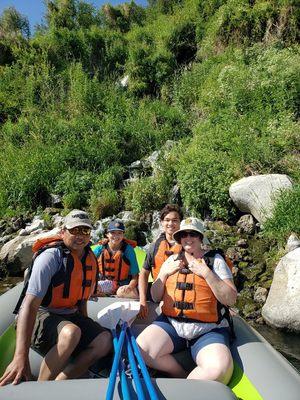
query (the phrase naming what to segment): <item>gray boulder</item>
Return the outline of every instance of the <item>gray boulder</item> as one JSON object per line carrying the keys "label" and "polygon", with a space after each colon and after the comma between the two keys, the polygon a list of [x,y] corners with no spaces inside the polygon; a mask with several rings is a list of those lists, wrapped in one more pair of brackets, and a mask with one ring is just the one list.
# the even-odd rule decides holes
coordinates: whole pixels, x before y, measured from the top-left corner
{"label": "gray boulder", "polygon": [[293,331],[300,332],[300,261],[300,248],[297,248],[284,256],[280,261],[275,270],[272,284],[265,304],[262,309],[262,315],[265,321],[270,325],[277,328],[286,328]]}
{"label": "gray boulder", "polygon": [[33,233],[26,236],[18,236],[4,244],[0,252],[0,261],[7,265],[8,272],[15,274],[26,269],[30,265],[33,253],[32,252],[32,245],[36,240],[44,237],[56,235],[59,231],[58,227],[53,229],[54,230],[44,232],[37,234]]}
{"label": "gray boulder", "polygon": [[290,179],[287,175],[273,174],[261,175],[246,177],[232,184],[229,189],[229,193],[232,200],[241,211],[252,214],[259,222],[263,222],[272,215],[272,211],[275,205],[276,199],[282,190],[292,188],[292,183]]}

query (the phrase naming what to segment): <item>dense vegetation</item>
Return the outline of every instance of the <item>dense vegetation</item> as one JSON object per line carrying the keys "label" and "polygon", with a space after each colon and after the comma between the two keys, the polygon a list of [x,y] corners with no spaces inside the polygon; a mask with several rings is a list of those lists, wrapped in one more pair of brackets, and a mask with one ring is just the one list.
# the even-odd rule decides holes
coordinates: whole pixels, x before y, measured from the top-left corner
{"label": "dense vegetation", "polygon": [[[77,0],[53,0],[47,2],[47,13],[43,23],[30,35],[27,19],[10,7],[0,17],[0,138],[2,151],[0,155],[0,216],[16,215],[29,210],[34,211],[49,204],[49,193],[61,194],[66,208],[88,207],[96,218],[115,213],[126,207],[140,214],[160,207],[169,200],[173,186],[179,185],[183,206],[192,212],[228,220],[235,218],[237,212],[230,200],[228,190],[230,184],[241,177],[259,173],[287,173],[295,183],[294,191],[283,193],[273,220],[266,224],[267,235],[282,240],[291,231],[299,232],[300,198],[300,133],[299,129],[300,105],[300,55],[299,36],[300,12],[295,0],[151,0],[145,10],[132,2],[115,7],[107,5],[100,9]],[[160,157],[158,170],[124,187],[122,183],[130,163],[150,155],[154,150],[163,149],[167,139],[175,142],[172,148]],[[128,85],[124,87],[119,82],[128,74]]]}

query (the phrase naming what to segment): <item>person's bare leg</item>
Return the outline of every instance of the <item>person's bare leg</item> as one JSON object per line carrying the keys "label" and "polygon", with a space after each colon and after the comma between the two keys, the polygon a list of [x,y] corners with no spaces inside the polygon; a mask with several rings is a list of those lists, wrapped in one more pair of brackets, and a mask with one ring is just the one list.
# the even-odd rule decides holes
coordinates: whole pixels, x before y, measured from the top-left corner
{"label": "person's bare leg", "polygon": [[210,344],[200,350],[197,355],[196,360],[197,367],[188,375],[187,379],[211,380],[220,382],[226,384],[228,383],[231,377],[233,370],[233,363],[231,353],[226,345],[218,343]]}
{"label": "person's bare leg", "polygon": [[63,369],[67,363],[69,358],[76,347],[80,340],[81,334],[80,328],[75,325],[71,323],[67,323],[61,330],[58,336],[58,340],[56,345],[49,350],[42,362],[40,369],[38,380],[44,381],[45,380],[54,380],[56,377]]}
{"label": "person's bare leg", "polygon": [[150,325],[137,337],[137,342],[141,350],[142,355],[147,365],[152,368],[159,370],[168,374],[172,377],[177,378],[185,378],[187,375],[187,373],[171,354],[174,348],[173,342],[167,333],[163,329],[156,325]]}
{"label": "person's bare leg", "polygon": [[99,334],[90,344],[90,345],[77,356],[72,363],[68,364],[62,372],[57,375],[56,380],[74,379],[83,375],[87,371],[89,367],[99,359],[107,355],[112,349],[112,337],[110,332],[106,331]]}

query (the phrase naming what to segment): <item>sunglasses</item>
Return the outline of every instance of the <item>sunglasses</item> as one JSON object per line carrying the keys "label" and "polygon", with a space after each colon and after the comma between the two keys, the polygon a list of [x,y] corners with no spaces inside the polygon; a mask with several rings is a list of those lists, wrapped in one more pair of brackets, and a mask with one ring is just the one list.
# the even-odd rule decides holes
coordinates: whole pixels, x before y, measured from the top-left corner
{"label": "sunglasses", "polygon": [[180,238],[185,238],[189,236],[193,238],[199,237],[203,236],[198,232],[194,231],[184,231],[180,233]]}
{"label": "sunglasses", "polygon": [[73,235],[86,235],[84,236],[90,235],[91,231],[91,229],[87,227],[76,227],[68,229],[69,233]]}

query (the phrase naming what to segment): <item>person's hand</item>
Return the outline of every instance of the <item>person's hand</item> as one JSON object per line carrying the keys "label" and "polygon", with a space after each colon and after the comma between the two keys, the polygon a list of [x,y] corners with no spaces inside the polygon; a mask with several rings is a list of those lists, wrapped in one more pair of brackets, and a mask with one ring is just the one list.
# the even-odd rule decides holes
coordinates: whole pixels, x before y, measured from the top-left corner
{"label": "person's hand", "polygon": [[183,260],[175,260],[168,258],[162,265],[159,274],[165,277],[168,277],[174,274],[184,267],[184,265]]}
{"label": "person's hand", "polygon": [[130,294],[133,290],[133,288],[128,284],[129,285],[124,285],[119,287],[116,294],[117,294],[118,297],[125,297]]}
{"label": "person's hand", "polygon": [[209,268],[203,259],[194,259],[189,263],[188,267],[192,272],[201,277],[205,279],[206,279],[208,274],[210,270]]}
{"label": "person's hand", "polygon": [[12,362],[7,366],[6,370],[0,379],[0,386],[3,386],[11,382],[14,386],[15,385],[19,383],[23,380],[27,381],[32,380],[32,376],[28,358],[15,356]]}
{"label": "person's hand", "polygon": [[149,310],[147,302],[143,303],[140,303],[140,310],[138,316],[139,319],[143,319],[147,317],[149,313]]}

